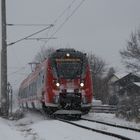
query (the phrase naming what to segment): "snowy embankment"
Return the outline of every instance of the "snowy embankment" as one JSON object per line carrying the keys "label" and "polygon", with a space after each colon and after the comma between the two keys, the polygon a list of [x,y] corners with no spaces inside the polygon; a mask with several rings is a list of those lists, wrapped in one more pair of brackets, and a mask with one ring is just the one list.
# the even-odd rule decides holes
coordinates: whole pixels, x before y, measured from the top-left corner
{"label": "snowy embankment", "polygon": [[[97,140],[101,139],[108,140],[117,140],[117,138],[112,137],[101,134],[94,132],[86,130],[73,126],[69,124],[64,123],[56,120],[48,119],[44,120],[43,116],[37,113],[32,113],[34,112],[30,113],[26,113],[25,117],[24,118],[17,121],[8,121],[4,119],[0,118],[0,140],[46,140],[75,140],[79,139],[84,140],[90,140],[92,139]],[[118,122],[122,124],[127,124],[127,126],[134,126],[138,128],[140,125],[140,124],[129,123],[125,121],[115,118],[115,116],[111,114],[104,114],[100,113],[94,114],[91,113],[91,114],[84,116],[85,117],[91,119],[96,119],[102,121],[115,122],[117,123]]]}
{"label": "snowy embankment", "polygon": [[11,128],[13,127],[10,126],[10,122],[4,119],[0,118],[0,140],[23,140],[25,139],[21,136],[20,132],[17,131]]}

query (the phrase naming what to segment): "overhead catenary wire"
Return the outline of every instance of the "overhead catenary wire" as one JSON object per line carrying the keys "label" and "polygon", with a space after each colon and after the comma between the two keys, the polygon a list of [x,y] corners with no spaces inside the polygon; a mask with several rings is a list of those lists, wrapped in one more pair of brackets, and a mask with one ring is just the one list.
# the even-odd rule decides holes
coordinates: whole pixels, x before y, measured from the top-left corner
{"label": "overhead catenary wire", "polygon": [[51,24],[5,24],[8,26],[49,26],[53,24]]}
{"label": "overhead catenary wire", "polygon": [[[53,22],[52,24],[55,26],[59,19],[61,19],[62,16],[63,18],[63,14],[64,16],[68,9],[69,10],[72,6],[77,0],[73,0],[60,14]],[[45,43],[41,46],[40,45],[41,50],[41,52],[44,47],[46,43]],[[47,41],[51,39],[49,39],[50,38],[54,37],[51,35],[51,37],[48,36],[50,35],[47,34],[48,39],[45,39],[47,40]],[[45,57],[44,53],[42,53],[44,57]],[[45,42],[46,42],[46,41],[43,41]],[[49,30],[50,32],[50,29]]]}
{"label": "overhead catenary wire", "polygon": [[10,46],[22,41],[27,39],[33,36],[46,30],[54,26],[52,23],[51,25],[44,28],[38,31],[27,36],[16,41],[11,43],[7,44],[7,46]]}
{"label": "overhead catenary wire", "polygon": [[[62,18],[60,17],[64,17],[63,16],[67,11],[68,10],[69,10],[76,1],[77,0],[73,0],[61,13],[60,14],[53,22],[54,25],[56,25],[57,21]],[[47,33],[47,38],[49,36]],[[49,30],[50,32],[50,29]],[[44,45],[43,44],[43,46],[44,46]]]}
{"label": "overhead catenary wire", "polygon": [[[47,27],[43,28],[43,29],[36,32],[32,34],[18,40],[10,43],[6,45],[9,46],[10,46],[22,41],[27,39],[33,36],[46,30],[49,29],[55,25],[53,24],[51,24]],[[58,18],[55,19],[54,23],[56,23],[57,22],[59,18],[61,18],[65,13],[76,1],[77,0],[73,0],[67,8],[65,9],[64,10],[58,17]],[[66,20],[66,23],[67,21],[76,11],[82,4],[85,0],[81,0],[83,1],[76,7],[72,13]],[[8,24],[6,25],[13,26],[15,25],[20,26],[28,26],[26,25],[34,26],[38,24]],[[57,30],[60,30],[62,27],[59,27],[60,29]],[[62,24],[59,26],[64,26]],[[46,25],[44,24],[39,24],[42,25]],[[51,38],[47,39],[50,40]],[[59,31],[57,31],[55,31],[57,32]],[[50,36],[52,37],[52,35]]]}
{"label": "overhead catenary wire", "polygon": [[65,14],[68,9],[70,9],[70,8],[76,1],[77,0],[73,0],[68,6],[67,8],[63,10],[61,14],[54,20],[53,24],[54,24]]}
{"label": "overhead catenary wire", "polygon": [[56,37],[46,38],[39,37],[41,38],[37,37],[39,38],[28,38],[25,40],[35,40],[39,41],[40,40],[53,39],[58,39]]}
{"label": "overhead catenary wire", "polygon": [[[45,41],[45,45],[59,30],[60,30],[69,19],[73,16],[83,3],[85,0],[82,0],[78,5],[66,19],[56,30],[50,37],[49,36],[47,41]],[[50,26],[43,28],[43,29],[36,32],[23,38],[16,41],[8,44],[7,46],[13,45],[19,42],[27,39],[32,39],[29,37],[31,37],[48,29],[49,29],[54,26],[54,24],[50,24]],[[60,14],[58,18],[55,18],[57,19],[53,22],[56,23],[58,19],[62,17],[65,13],[76,1],[77,0],[73,0],[67,8]]]}
{"label": "overhead catenary wire", "polygon": [[[49,27],[45,27],[44,29],[40,30],[39,31],[27,36],[16,41],[12,42],[6,45],[9,46],[13,45],[24,40],[27,40],[28,38],[33,36],[44,31],[48,29],[51,29],[49,28],[54,26],[54,24],[50,24]],[[56,23],[58,19],[62,17],[67,10],[67,9],[71,7],[74,2],[76,2],[76,0],[73,0],[70,4],[58,17],[58,18],[55,19],[54,23]],[[26,25],[30,26],[28,25],[33,26],[38,25],[36,24],[6,24],[9,26],[28,26]],[[39,24],[42,25],[46,25],[44,24]]]}
{"label": "overhead catenary wire", "polygon": [[[51,24],[48,26],[40,30],[25,37],[11,43],[7,44],[7,46],[10,46],[15,44],[24,40],[30,40],[31,37],[40,33],[48,29],[50,30],[51,28],[52,27],[56,24],[59,19],[68,11],[66,10],[69,10],[76,1],[77,0],[73,0],[63,12],[54,20],[53,24]],[[74,7],[74,9],[71,13],[65,20],[55,31],[49,38],[48,36],[47,42],[46,40],[44,45],[60,30],[66,23],[76,12],[78,10],[85,0],[82,0],[78,5],[78,7],[77,5],[75,9]],[[24,24],[14,24],[12,25],[11,23],[11,26],[37,26],[34,24],[30,25]],[[11,76],[20,72],[24,69],[22,66],[22,68],[16,71],[9,74],[9,76]],[[43,26],[45,24],[39,24],[41,25],[37,25],[39,26]]]}
{"label": "overhead catenary wire", "polygon": [[[51,34],[50,38],[54,36],[66,23],[67,21],[68,23],[68,21],[76,12],[81,6],[84,2],[86,0],[82,0],[76,7],[72,12],[65,20],[56,30],[53,34],[52,32],[52,36]],[[46,40],[44,45],[46,45],[49,41],[50,39],[47,40],[47,42]]]}

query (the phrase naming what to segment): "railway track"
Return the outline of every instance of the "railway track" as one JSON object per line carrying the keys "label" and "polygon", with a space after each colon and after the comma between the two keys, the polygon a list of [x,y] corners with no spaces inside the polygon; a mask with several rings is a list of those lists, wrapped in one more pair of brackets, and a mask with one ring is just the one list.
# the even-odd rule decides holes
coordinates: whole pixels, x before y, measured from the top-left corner
{"label": "railway track", "polygon": [[[135,133],[136,131],[136,133],[140,132],[140,130],[139,129],[131,128],[123,126],[112,124],[98,121],[94,120],[84,119],[86,118],[81,118],[81,120],[73,121],[65,120],[67,119],[57,118],[55,116],[55,118],[52,116],[48,116],[43,112],[38,111],[44,116],[44,120],[49,119],[47,118],[53,119],[57,119],[57,120],[65,123],[70,124],[74,126],[88,130],[102,134],[113,137],[123,140],[135,140],[135,138],[127,136],[127,133],[129,133],[129,131],[131,131]],[[103,129],[104,125],[109,126],[107,127],[112,127],[123,130],[123,129],[128,132],[124,132],[126,133],[124,134],[120,134],[119,132],[115,133],[113,132],[109,132],[104,129],[105,130],[98,129],[100,128],[95,128],[89,125],[86,125],[85,122],[88,122],[94,124],[92,125],[96,125],[94,123],[103,125],[102,127]],[[84,123],[82,122],[80,121],[84,121]]]}
{"label": "railway track", "polygon": [[93,105],[91,109],[91,112],[98,113],[115,113],[117,111],[117,107],[112,105]]}
{"label": "railway track", "polygon": [[117,128],[121,128],[134,131],[136,132],[140,132],[140,129],[132,128],[124,126],[119,125],[117,124],[113,124],[100,121],[95,120],[91,120],[83,118],[81,118],[81,120],[85,120],[86,121],[98,123],[103,124],[110,126],[117,127]]}
{"label": "railway track", "polygon": [[[113,137],[115,137],[122,140],[135,140],[135,139],[122,135],[110,132],[109,132],[102,130],[101,130],[94,128],[81,124],[76,123],[79,121],[74,122],[62,119],[57,118],[57,120],[62,121],[62,122],[70,124],[75,126],[81,128],[95,132],[99,133]],[[87,121],[89,120],[84,120]]]}

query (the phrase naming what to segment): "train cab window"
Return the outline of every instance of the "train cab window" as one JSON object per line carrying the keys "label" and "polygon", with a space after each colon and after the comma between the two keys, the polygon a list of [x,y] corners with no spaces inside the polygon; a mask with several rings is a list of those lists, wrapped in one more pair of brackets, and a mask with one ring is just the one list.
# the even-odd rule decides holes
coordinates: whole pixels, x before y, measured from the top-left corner
{"label": "train cab window", "polygon": [[68,61],[67,59],[65,60],[64,58],[64,60],[60,62],[58,61],[56,65],[57,71],[60,77],[66,78],[70,78],[71,80],[71,78],[79,76],[80,78],[81,72],[82,67],[80,59],[72,59]]}

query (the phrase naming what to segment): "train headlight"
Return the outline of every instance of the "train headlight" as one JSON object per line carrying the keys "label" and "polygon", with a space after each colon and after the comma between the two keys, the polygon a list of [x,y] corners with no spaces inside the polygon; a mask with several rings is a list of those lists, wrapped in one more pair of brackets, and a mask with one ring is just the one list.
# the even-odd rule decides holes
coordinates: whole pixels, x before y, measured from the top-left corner
{"label": "train headlight", "polygon": [[68,57],[70,57],[70,54],[68,53],[65,55]]}
{"label": "train headlight", "polygon": [[58,88],[60,85],[60,83],[57,82],[56,85]]}
{"label": "train headlight", "polygon": [[84,87],[84,83],[82,81],[80,84],[81,87]]}

